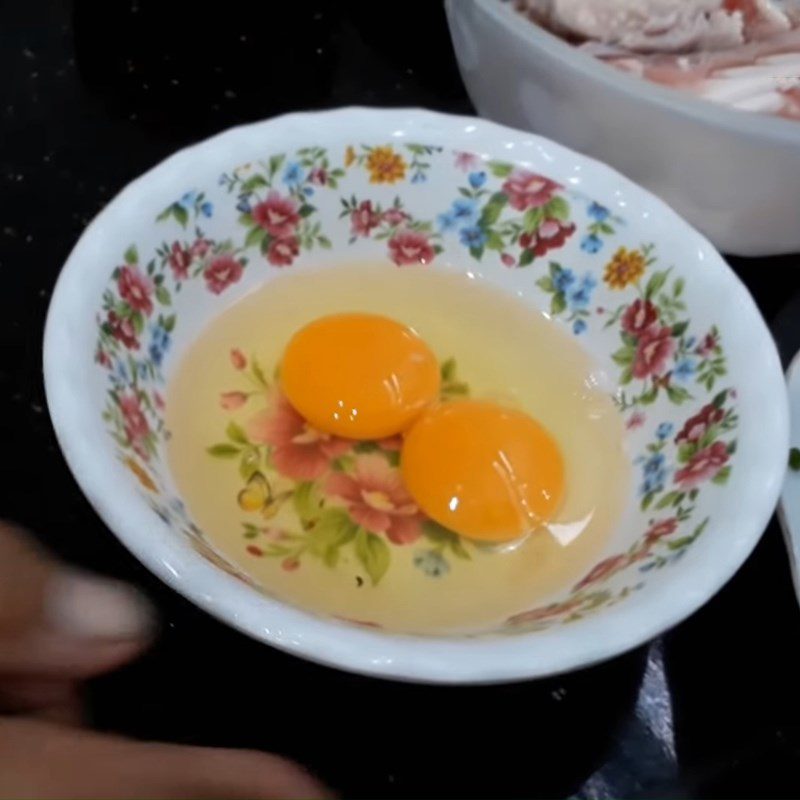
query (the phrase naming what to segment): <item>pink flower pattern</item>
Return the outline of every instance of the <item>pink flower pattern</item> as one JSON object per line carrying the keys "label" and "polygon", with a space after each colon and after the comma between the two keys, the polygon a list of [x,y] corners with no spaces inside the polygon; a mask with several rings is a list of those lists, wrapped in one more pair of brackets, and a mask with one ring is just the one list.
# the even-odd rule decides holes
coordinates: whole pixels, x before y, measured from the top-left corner
{"label": "pink flower pattern", "polygon": [[226,410],[235,410],[245,405],[248,399],[248,394],[240,391],[228,391],[230,392],[225,392],[220,395],[220,407]]}
{"label": "pink flower pattern", "polygon": [[241,350],[237,348],[235,348],[230,351],[230,358],[232,366],[238,371],[240,371],[246,368],[248,363],[247,358]]}
{"label": "pink flower pattern", "polygon": [[190,253],[193,258],[202,259],[209,253],[212,247],[213,243],[209,240],[203,238],[199,238],[190,246]]}
{"label": "pink flower pattern", "polygon": [[401,266],[416,264],[430,264],[435,257],[435,251],[428,238],[424,233],[408,230],[400,230],[388,241],[391,259],[396,265]]}
{"label": "pink flower pattern", "polygon": [[455,167],[464,172],[470,172],[480,165],[481,162],[479,157],[473,153],[462,151],[457,151],[455,154]]}
{"label": "pink flower pattern", "polygon": [[134,451],[146,461],[150,456],[147,446],[147,440],[151,433],[150,426],[142,408],[140,400],[136,393],[119,395],[119,407],[123,417],[124,431]]}
{"label": "pink flower pattern", "polygon": [[533,233],[526,233],[520,236],[519,244],[525,250],[529,250],[536,256],[543,256],[549,251],[563,247],[566,242],[576,231],[576,226],[572,223],[566,223],[553,219],[545,219]]}
{"label": "pink flower pattern", "polygon": [[686,466],[675,473],[675,482],[684,489],[691,489],[709,479],[714,478],[729,460],[728,448],[724,443],[718,441],[695,454]]}
{"label": "pink flower pattern", "polygon": [[503,185],[502,190],[508,197],[508,202],[515,210],[523,212],[529,209],[542,207],[552,199],[556,192],[562,189],[561,185],[543,176],[521,169],[515,169]]}
{"label": "pink flower pattern", "polygon": [[152,313],[153,309],[152,297],[153,289],[152,281],[145,275],[141,273],[136,265],[126,265],[120,268],[118,280],[118,287],[120,295],[128,304],[131,308],[148,316]]}
{"label": "pink flower pattern", "polygon": [[698,442],[709,430],[714,425],[718,424],[724,418],[724,412],[712,403],[703,407],[699,413],[689,418],[675,439],[676,444]]}
{"label": "pink flower pattern", "polygon": [[653,523],[644,536],[646,544],[652,544],[657,542],[664,537],[670,536],[677,531],[679,524],[677,518],[673,517],[668,519]]}
{"label": "pink flower pattern", "polygon": [[630,558],[628,555],[616,555],[608,558],[597,564],[575,587],[576,592],[598,582],[605,580],[622,570],[630,564]]}
{"label": "pink flower pattern", "polygon": [[398,208],[391,208],[383,212],[382,216],[382,220],[392,226],[400,225],[409,220],[410,216],[405,212]]}
{"label": "pink flower pattern", "polygon": [[299,253],[299,242],[296,236],[289,236],[284,238],[276,239],[270,244],[267,255],[268,262],[274,266],[290,266]]}
{"label": "pink flower pattern", "polygon": [[188,272],[192,259],[192,254],[191,250],[185,248],[177,241],[173,242],[168,260],[176,281],[185,280],[188,276]]}
{"label": "pink flower pattern", "polygon": [[134,324],[129,318],[121,318],[114,310],[108,311],[107,322],[112,337],[120,342],[127,348],[133,350],[138,350],[140,345]]}
{"label": "pink flower pattern", "polygon": [[368,454],[357,457],[353,473],[334,472],[328,478],[325,485],[326,493],[345,505],[352,519],[368,531],[384,535],[395,544],[401,545],[413,543],[420,537],[423,517],[402,483],[398,470],[390,466],[385,457],[378,454]]}
{"label": "pink flower pattern", "polygon": [[299,481],[315,480],[323,476],[331,467],[331,462],[351,450],[352,442],[320,432],[310,426],[293,408],[282,394],[277,394],[273,400],[272,407],[256,415],[246,426],[250,440],[255,443],[269,445],[273,448],[272,459],[276,469],[287,478]]}
{"label": "pink flower pattern", "polygon": [[640,412],[636,411],[629,418],[626,422],[626,430],[632,431],[641,428],[644,424],[646,420],[646,416]]}
{"label": "pink flower pattern", "polygon": [[215,294],[220,294],[227,288],[234,283],[240,280],[243,273],[243,268],[241,263],[234,257],[230,255],[222,255],[212,260],[203,272],[208,289]]}
{"label": "pink flower pattern", "polygon": [[373,229],[377,227],[380,223],[381,219],[380,215],[374,211],[371,200],[364,200],[351,214],[351,231],[354,236],[369,237]]}
{"label": "pink flower pattern", "polygon": [[642,334],[658,321],[658,311],[651,302],[637,298],[628,308],[621,317],[621,324],[622,330],[634,336],[638,336]]}
{"label": "pink flower pattern", "polygon": [[271,191],[268,195],[266,200],[256,205],[252,211],[253,218],[259,226],[263,228],[271,235],[278,238],[285,238],[293,235],[300,219],[296,202],[292,198],[281,196],[277,191]]}
{"label": "pink flower pattern", "polygon": [[648,378],[648,376],[661,374],[674,351],[675,347],[671,329],[666,326],[662,327],[652,326],[643,332],[638,341],[632,372],[633,376],[640,379]]}

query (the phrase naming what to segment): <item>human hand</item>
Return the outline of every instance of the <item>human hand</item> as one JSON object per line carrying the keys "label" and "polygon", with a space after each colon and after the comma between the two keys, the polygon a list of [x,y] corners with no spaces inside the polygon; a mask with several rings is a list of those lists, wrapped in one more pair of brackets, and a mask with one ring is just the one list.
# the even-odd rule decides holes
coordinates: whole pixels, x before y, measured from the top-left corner
{"label": "human hand", "polygon": [[153,616],[146,601],[127,585],[72,570],[57,562],[20,531],[0,523],[0,714],[14,715],[0,718],[0,798],[231,798],[314,798],[327,796],[325,790],[300,767],[277,756],[262,753],[136,742],[84,731],[63,724],[80,720],[79,692],[82,681],[125,664],[147,646],[153,627]]}

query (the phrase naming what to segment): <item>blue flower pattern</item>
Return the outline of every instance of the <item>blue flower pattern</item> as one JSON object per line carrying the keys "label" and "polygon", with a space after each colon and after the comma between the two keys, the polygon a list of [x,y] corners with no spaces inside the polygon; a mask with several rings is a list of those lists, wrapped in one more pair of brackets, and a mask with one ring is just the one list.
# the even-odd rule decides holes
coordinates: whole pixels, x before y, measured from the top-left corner
{"label": "blue flower pattern", "polygon": [[456,230],[457,226],[457,221],[451,209],[450,211],[437,215],[437,223],[441,233],[447,233]]}
{"label": "blue flower pattern", "polygon": [[587,214],[591,221],[588,232],[581,241],[581,249],[591,255],[599,253],[604,248],[604,242],[600,234],[613,235],[615,231],[611,224],[612,221],[619,222],[619,220],[613,220],[610,209],[595,201],[590,201],[587,210]]}
{"label": "blue flower pattern", "polygon": [[160,324],[153,328],[148,352],[154,365],[158,367],[162,365],[164,357],[170,346],[171,341],[169,333]]}
{"label": "blue flower pattern", "polygon": [[566,294],[576,282],[576,278],[573,271],[569,269],[562,269],[556,276],[553,281],[555,287],[557,291]]}
{"label": "blue flower pattern", "polygon": [[[479,238],[475,232],[480,215],[480,210],[476,200],[471,198],[458,198],[453,203],[450,209],[436,218],[440,231],[444,233],[456,231],[461,233],[460,241],[469,247],[478,245],[467,244],[467,242]],[[482,242],[485,241],[485,233],[481,232]],[[471,232],[465,236],[467,229]]]}
{"label": "blue flower pattern", "polygon": [[610,216],[610,210],[607,208],[594,201],[590,203],[587,213],[590,217],[597,222],[605,222]]}
{"label": "blue flower pattern", "polygon": [[126,384],[130,381],[128,370],[126,364],[121,360],[117,360],[114,366],[113,377],[118,383]]}
{"label": "blue flower pattern", "polygon": [[474,199],[466,198],[460,198],[455,200],[452,206],[452,212],[459,227],[472,226],[478,221],[480,214],[477,203]]}
{"label": "blue flower pattern", "polygon": [[591,273],[587,272],[577,286],[566,293],[569,308],[574,311],[585,310],[590,306],[592,293],[597,286],[597,280]]}
{"label": "blue flower pattern", "polygon": [[559,264],[551,262],[549,270],[549,276],[541,278],[536,284],[553,296],[551,307],[551,315],[557,316],[565,311],[569,312],[568,322],[572,323],[572,330],[575,335],[580,335],[586,332],[588,325],[587,319],[590,315],[589,309],[594,291],[598,284],[596,277],[590,272],[586,272],[580,279],[573,269],[563,267]]}
{"label": "blue flower pattern", "polygon": [[460,242],[465,246],[469,248],[477,248],[483,246],[486,241],[486,234],[479,226],[470,226],[472,227],[462,228],[460,235]]}
{"label": "blue flower pattern", "polygon": [[283,182],[288,186],[293,187],[299,186],[304,181],[304,174],[301,165],[296,162],[290,162],[285,169],[282,178]]}
{"label": "blue flower pattern", "polygon": [[213,203],[206,199],[205,193],[194,190],[189,190],[183,194],[179,200],[171,204],[159,215],[158,219],[163,220],[171,217],[177,220],[184,228],[191,212],[196,217],[212,218],[214,207]]}
{"label": "blue flower pattern", "polygon": [[651,455],[644,461],[643,468],[643,482],[640,488],[641,495],[644,496],[657,493],[663,490],[667,482],[669,475],[669,470],[666,464],[666,459],[663,453],[657,452]]}
{"label": "blue flower pattern", "polygon": [[683,358],[676,366],[673,373],[673,377],[678,381],[684,383],[689,382],[694,376],[696,369],[696,364],[691,358]]}
{"label": "blue flower pattern", "polygon": [[582,239],[581,244],[581,250],[590,254],[596,254],[603,248],[603,241],[595,234],[589,234]]}
{"label": "blue flower pattern", "polygon": [[669,422],[662,422],[658,427],[656,431],[656,436],[660,441],[664,441],[668,439],[671,435],[674,429],[674,425]]}

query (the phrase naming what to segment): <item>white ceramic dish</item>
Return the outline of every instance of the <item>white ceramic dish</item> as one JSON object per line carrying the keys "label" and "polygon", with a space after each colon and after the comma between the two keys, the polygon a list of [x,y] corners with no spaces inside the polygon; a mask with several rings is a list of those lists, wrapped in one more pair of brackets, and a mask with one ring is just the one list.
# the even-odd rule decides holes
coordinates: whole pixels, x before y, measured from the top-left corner
{"label": "white ceramic dish", "polygon": [[[56,287],[47,323],[44,356],[48,404],[61,445],[81,488],[113,532],[161,579],[214,615],[257,639],[306,658],[353,671],[407,680],[453,683],[506,681],[547,675],[597,662],[627,650],[681,621],[717,591],[749,554],[771,517],[783,478],[789,425],[783,377],[771,338],[749,294],[713,248],[664,204],[614,171],[549,141],[483,121],[412,110],[349,110],[292,115],[229,131],[173,156],[125,189],[91,224],[69,257]],[[350,258],[385,259],[385,269],[440,269],[466,273],[514,294],[535,313],[543,311],[572,332],[599,363],[625,414],[636,482],[628,509],[604,556],[582,579],[543,605],[515,616],[491,634],[465,638],[399,636],[313,615],[272,598],[249,580],[246,556],[226,558],[215,551],[177,497],[164,458],[163,393],[176,360],[211,317],[254,288],[290,270],[330,269]],[[439,230],[458,202],[470,206],[459,231]],[[358,234],[355,222],[367,201],[375,227]]]}
{"label": "white ceramic dish", "polygon": [[578,50],[520,16],[510,4],[495,0],[446,0],[452,36],[462,75],[479,114],[507,125],[531,130],[606,162],[667,201],[724,252],[746,256],[800,252],[800,123],[774,117],[735,111],[630,76]]}
{"label": "white ceramic dish", "polygon": [[[800,573],[798,565],[800,565],[800,473],[789,469],[781,496],[778,515],[789,553],[791,568],[796,591],[800,597]],[[793,360],[786,374],[789,398],[790,420],[790,444],[794,447],[800,446],[800,353]]]}

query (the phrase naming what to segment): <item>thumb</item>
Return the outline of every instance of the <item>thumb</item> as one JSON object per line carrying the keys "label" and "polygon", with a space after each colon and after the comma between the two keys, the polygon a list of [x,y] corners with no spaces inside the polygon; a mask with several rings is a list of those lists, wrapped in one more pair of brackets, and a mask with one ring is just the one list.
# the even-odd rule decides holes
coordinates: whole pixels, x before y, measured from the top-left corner
{"label": "thumb", "polygon": [[68,678],[84,678],[113,668],[130,659],[145,645],[152,627],[153,618],[147,603],[134,589],[123,584],[65,567],[33,543],[27,535],[6,525],[0,525],[0,674]]}

